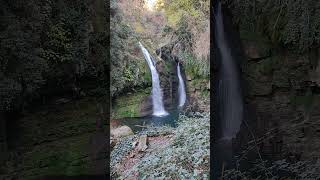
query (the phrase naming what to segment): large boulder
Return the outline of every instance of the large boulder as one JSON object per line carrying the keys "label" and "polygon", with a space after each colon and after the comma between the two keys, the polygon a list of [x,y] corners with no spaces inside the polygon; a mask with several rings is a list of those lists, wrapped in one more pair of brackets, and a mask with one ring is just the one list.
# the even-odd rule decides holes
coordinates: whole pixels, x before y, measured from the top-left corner
{"label": "large boulder", "polygon": [[111,137],[115,138],[119,138],[127,136],[132,135],[134,134],[131,128],[127,126],[120,126],[120,127],[113,129],[112,128],[110,132],[111,136]]}

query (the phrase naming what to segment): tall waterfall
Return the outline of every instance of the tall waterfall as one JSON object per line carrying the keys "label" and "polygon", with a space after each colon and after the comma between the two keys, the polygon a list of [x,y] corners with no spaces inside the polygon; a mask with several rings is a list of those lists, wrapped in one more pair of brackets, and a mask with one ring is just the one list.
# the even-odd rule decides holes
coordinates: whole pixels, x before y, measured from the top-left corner
{"label": "tall waterfall", "polygon": [[162,91],[160,87],[160,82],[158,73],[156,69],[154,60],[153,60],[151,55],[149,53],[146,48],[144,48],[142,44],[139,41],[139,45],[142,51],[150,69],[152,77],[152,93],[153,111],[153,115],[156,116],[164,116],[168,115],[164,107],[163,100],[163,96]]}
{"label": "tall waterfall", "polygon": [[226,36],[224,31],[223,18],[221,7],[221,4],[218,0],[218,7],[215,13],[216,27],[215,26],[216,31],[215,38],[216,36],[217,47],[220,52],[221,56],[221,62],[219,72],[219,79],[217,91],[217,102],[219,106],[219,110],[218,115],[220,119],[221,129],[221,139],[230,139],[234,138],[239,131],[243,116],[244,109],[243,105],[242,93],[240,81],[240,72],[236,60],[231,54],[230,48],[225,38]]}
{"label": "tall waterfall", "polygon": [[181,77],[180,65],[178,64],[180,64],[178,61],[177,70],[179,82],[178,90],[179,96],[179,107],[181,107],[185,104],[186,100],[186,95],[185,86],[182,76]]}

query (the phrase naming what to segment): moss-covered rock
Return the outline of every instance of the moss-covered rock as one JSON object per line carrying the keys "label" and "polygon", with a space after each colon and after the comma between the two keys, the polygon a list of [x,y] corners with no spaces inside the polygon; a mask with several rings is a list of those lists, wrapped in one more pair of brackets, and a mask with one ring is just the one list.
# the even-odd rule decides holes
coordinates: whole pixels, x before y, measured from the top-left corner
{"label": "moss-covered rock", "polygon": [[116,99],[112,109],[112,118],[114,119],[118,119],[128,117],[137,117],[141,116],[141,106],[142,108],[144,102],[147,103],[149,103],[144,101],[145,98],[149,97],[149,96],[151,92],[151,87],[145,89],[141,89],[136,92],[127,93],[126,95],[120,96],[117,98]]}

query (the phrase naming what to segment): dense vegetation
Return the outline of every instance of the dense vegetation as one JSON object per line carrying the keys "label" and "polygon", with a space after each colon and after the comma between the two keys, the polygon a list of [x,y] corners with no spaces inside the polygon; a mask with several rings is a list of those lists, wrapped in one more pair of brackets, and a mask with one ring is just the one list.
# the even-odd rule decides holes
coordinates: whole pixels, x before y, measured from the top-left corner
{"label": "dense vegetation", "polygon": [[136,87],[143,87],[150,84],[151,79],[151,75],[145,61],[137,55],[141,55],[138,46],[138,38],[137,34],[124,18],[123,12],[119,9],[119,5],[113,0],[111,4],[111,9],[113,13],[111,16],[110,28],[111,32],[111,37],[112,45],[110,49],[111,61],[111,96],[113,97],[118,95],[126,91],[130,91]]}
{"label": "dense vegetation", "polygon": [[[208,1],[185,1],[157,1],[159,7],[153,12],[146,11],[143,7],[143,1],[137,0],[129,4],[122,2],[111,1],[111,7],[112,11],[111,18],[111,40],[113,43],[111,47],[111,96],[117,96],[124,92],[129,92],[136,88],[150,86],[150,73],[138,46],[138,41],[142,41],[149,49],[150,53],[154,53],[156,49],[161,45],[171,45],[169,46],[179,45],[179,54],[176,54],[185,62],[186,70],[192,75],[208,79],[209,75],[208,56],[209,56],[208,19],[209,15],[208,10]],[[203,45],[197,42],[204,39],[205,44]],[[191,8],[194,14],[188,15]],[[136,8],[131,8],[133,3]],[[182,4],[184,8],[179,8]],[[178,19],[172,20],[174,18]]]}
{"label": "dense vegetation", "polygon": [[[73,175],[88,174],[93,165],[89,161],[88,142],[97,130],[95,122],[102,119],[98,114],[103,113],[102,106],[106,111],[109,77],[109,45],[108,2],[103,0],[92,1],[74,0],[76,1],[50,0],[39,1],[35,0],[24,1],[20,0],[0,0],[0,139],[0,179],[34,179],[44,175],[61,174]],[[105,158],[105,154],[100,155],[101,159]]]}
{"label": "dense vegetation", "polygon": [[50,97],[59,94],[72,93],[77,97],[81,91],[88,94],[90,89],[96,93],[105,94],[107,89],[106,84],[107,78],[105,73],[107,69],[108,42],[106,33],[108,25],[105,19],[101,18],[105,13],[104,2],[100,1],[90,4],[85,1],[76,1],[72,2],[60,1],[31,1],[25,2],[17,0],[15,1],[1,1],[1,16],[6,18],[1,18],[1,28],[0,26],[1,40],[0,48],[1,56],[0,83],[0,96],[2,100],[0,104],[0,110],[16,110],[20,111],[22,107],[26,107],[33,101]]}
{"label": "dense vegetation", "polygon": [[195,19],[201,21],[208,21],[207,17],[209,16],[210,6],[210,1],[206,0],[201,1],[193,0],[182,0],[178,1],[168,0],[159,0],[158,2],[157,0],[156,8],[159,9],[164,9],[166,15],[168,19],[169,24],[174,25],[175,25],[182,20],[186,16],[192,17],[191,21],[192,20]]}
{"label": "dense vegetation", "polygon": [[158,5],[157,8],[163,10],[168,21],[168,25],[164,28],[164,35],[172,37],[171,41],[178,49],[176,55],[186,63],[185,67],[188,74],[201,77],[207,79],[209,78],[209,42],[209,5],[210,1],[200,1],[188,0],[176,1],[164,0],[162,1],[158,1]]}
{"label": "dense vegetation", "polygon": [[226,0],[223,2],[227,3],[232,11],[234,18],[234,22],[239,24],[242,31],[258,32],[266,36],[276,45],[285,47],[291,49],[296,52],[299,53],[307,51],[315,47],[319,47],[320,39],[320,2],[316,0],[286,0],[276,1],[268,0],[256,1],[246,0],[232,1]]}

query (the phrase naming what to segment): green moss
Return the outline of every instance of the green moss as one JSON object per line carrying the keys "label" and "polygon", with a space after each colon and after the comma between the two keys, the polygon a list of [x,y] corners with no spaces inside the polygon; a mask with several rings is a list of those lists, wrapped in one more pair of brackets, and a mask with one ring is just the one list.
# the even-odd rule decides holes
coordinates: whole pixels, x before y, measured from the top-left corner
{"label": "green moss", "polygon": [[119,119],[119,118],[130,117],[135,117],[139,116],[140,112],[140,105],[143,99],[148,96],[150,95],[151,89],[150,87],[147,88],[143,90],[140,90],[131,94],[127,94],[119,97],[115,100],[115,103],[112,109],[112,118]]}
{"label": "green moss", "polygon": [[116,114],[115,116],[116,118],[125,117],[135,117],[139,116],[139,105],[138,103],[136,104],[129,105],[125,107],[121,107],[116,110]]}
{"label": "green moss", "polygon": [[40,176],[51,175],[66,175],[71,176],[75,175],[88,174],[90,173],[90,166],[88,158],[89,139],[91,135],[90,133],[82,135],[68,138],[43,145],[37,146],[30,152],[25,154],[23,158],[23,163],[19,165],[27,170],[23,172],[22,176],[26,179],[33,179]]}

